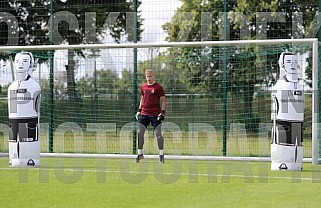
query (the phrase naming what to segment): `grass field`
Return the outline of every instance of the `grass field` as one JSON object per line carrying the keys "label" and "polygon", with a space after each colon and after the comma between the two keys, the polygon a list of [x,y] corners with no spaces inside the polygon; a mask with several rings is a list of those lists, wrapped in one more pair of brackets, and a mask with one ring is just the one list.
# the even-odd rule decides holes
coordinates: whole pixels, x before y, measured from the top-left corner
{"label": "grass field", "polygon": [[212,161],[166,160],[165,164],[159,164],[156,159],[148,158],[137,164],[132,159],[58,158],[41,158],[41,168],[20,169],[8,167],[8,158],[2,157],[0,161],[0,191],[0,207],[88,207],[217,207],[306,207],[321,207],[321,166],[313,166],[309,163],[304,163],[304,170],[300,172],[286,172],[270,171],[270,162]]}

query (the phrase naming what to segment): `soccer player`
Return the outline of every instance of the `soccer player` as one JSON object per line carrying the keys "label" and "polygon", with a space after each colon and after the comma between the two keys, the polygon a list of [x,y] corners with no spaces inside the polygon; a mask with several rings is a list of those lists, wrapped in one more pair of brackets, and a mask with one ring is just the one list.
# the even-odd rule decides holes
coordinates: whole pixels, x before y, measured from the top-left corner
{"label": "soccer player", "polygon": [[145,77],[147,82],[141,86],[141,97],[138,111],[136,114],[136,118],[139,122],[138,145],[138,155],[134,162],[138,162],[145,157],[143,156],[144,134],[147,127],[150,123],[153,127],[156,135],[159,151],[159,162],[164,164],[164,157],[163,146],[164,140],[161,131],[161,122],[164,120],[165,116],[166,103],[164,89],[160,84],[155,81],[155,72],[151,69],[145,70]]}

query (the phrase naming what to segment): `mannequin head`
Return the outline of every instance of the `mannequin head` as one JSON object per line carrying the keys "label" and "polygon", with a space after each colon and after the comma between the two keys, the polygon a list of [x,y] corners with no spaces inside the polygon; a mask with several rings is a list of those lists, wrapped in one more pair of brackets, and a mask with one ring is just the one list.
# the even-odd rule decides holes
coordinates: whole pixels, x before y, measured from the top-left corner
{"label": "mannequin head", "polygon": [[280,75],[279,79],[285,79],[291,82],[295,82],[298,81],[297,73],[298,67],[298,56],[293,53],[288,52],[284,52],[280,55],[279,62],[280,71]]}
{"label": "mannequin head", "polygon": [[22,80],[26,79],[28,75],[32,76],[32,72],[34,63],[34,59],[32,53],[28,52],[19,52],[21,53],[17,53],[15,57],[14,64],[16,71],[16,80]]}

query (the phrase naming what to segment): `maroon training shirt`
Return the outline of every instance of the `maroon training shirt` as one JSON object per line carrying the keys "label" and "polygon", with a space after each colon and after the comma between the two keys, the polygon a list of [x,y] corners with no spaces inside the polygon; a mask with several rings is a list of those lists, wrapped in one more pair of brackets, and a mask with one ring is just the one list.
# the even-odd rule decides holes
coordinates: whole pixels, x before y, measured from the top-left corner
{"label": "maroon training shirt", "polygon": [[142,104],[141,108],[142,108],[141,114],[144,115],[157,115],[161,112],[160,105],[160,97],[165,96],[165,94],[162,86],[156,82],[152,85],[149,85],[146,83],[141,86],[141,94],[143,97]]}

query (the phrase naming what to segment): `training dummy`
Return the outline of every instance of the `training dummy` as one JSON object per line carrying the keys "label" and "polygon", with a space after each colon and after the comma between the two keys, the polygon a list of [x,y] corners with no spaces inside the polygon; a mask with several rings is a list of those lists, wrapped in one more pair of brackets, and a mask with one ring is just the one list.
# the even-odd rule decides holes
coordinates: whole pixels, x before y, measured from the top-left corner
{"label": "training dummy", "polygon": [[21,52],[16,54],[14,62],[15,72],[15,80],[10,85],[8,89],[8,99],[9,121],[9,167],[38,167],[40,164],[40,143],[39,138],[40,100],[41,90],[40,86],[32,77],[32,73],[34,62],[33,54],[29,52]]}
{"label": "training dummy", "polygon": [[279,79],[272,89],[272,108],[271,117],[272,121],[271,146],[271,170],[286,170],[301,171],[303,167],[302,165],[303,155],[303,131],[302,131],[304,116],[304,93],[303,86],[300,82],[297,75],[298,71],[298,58],[295,54],[288,52],[283,52],[280,56],[279,60],[280,74]]}

